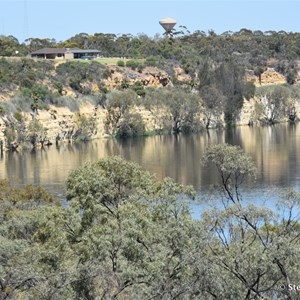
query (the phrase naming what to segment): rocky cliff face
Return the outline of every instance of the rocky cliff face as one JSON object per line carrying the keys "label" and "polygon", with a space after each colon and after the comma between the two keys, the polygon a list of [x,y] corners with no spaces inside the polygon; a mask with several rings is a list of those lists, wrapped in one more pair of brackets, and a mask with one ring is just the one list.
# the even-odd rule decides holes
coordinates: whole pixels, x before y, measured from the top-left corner
{"label": "rocky cliff face", "polygon": [[254,82],[256,86],[260,86],[260,85],[264,86],[265,85],[282,84],[286,83],[286,81],[285,77],[281,74],[277,72],[272,68],[268,68],[261,76],[261,84],[260,84],[258,76],[252,75],[248,75],[246,80]]}
{"label": "rocky cliff face", "polygon": [[[48,139],[53,142],[58,138],[62,141],[70,141],[76,132],[76,117],[78,113],[94,120],[96,125],[90,133],[90,138],[95,138],[106,137],[105,122],[107,111],[104,109],[88,103],[84,103],[80,107],[77,113],[71,111],[66,107],[49,106],[49,110],[39,110],[36,117],[43,125],[47,130]],[[141,72],[127,68],[119,68],[115,66],[111,66],[112,74],[105,82],[106,87],[110,90],[119,87],[124,79],[128,80],[131,85],[136,81],[140,81],[145,87],[155,87],[160,88],[173,86],[170,76],[166,72],[154,67],[147,67]],[[258,99],[252,99],[249,101],[245,101],[244,106],[237,120],[237,125],[246,125],[252,120],[255,113],[255,104]],[[159,124],[160,116],[154,115],[145,109],[138,107],[133,110],[139,113],[145,122],[147,131],[152,131],[160,128],[161,124]],[[285,82],[285,78],[272,69],[269,69],[262,74],[262,85],[273,84],[281,84]],[[180,68],[175,68],[175,75],[178,81],[188,81],[192,78],[187,74],[185,74],[184,70]],[[32,119],[32,113],[22,113],[23,118],[27,126]],[[5,124],[4,120],[0,118],[0,139],[4,139],[3,132],[5,128]],[[249,76],[248,80],[254,81],[258,87],[259,83],[257,76]],[[66,90],[66,95],[75,96],[74,92]],[[300,106],[296,108],[300,113]],[[95,91],[99,88],[95,86]],[[2,95],[4,99],[8,100]]]}
{"label": "rocky cliff face", "polygon": [[123,80],[128,80],[129,84],[133,84],[134,82],[139,81],[146,87],[161,87],[172,86],[171,78],[166,72],[158,68],[154,67],[147,67],[140,71],[127,67],[123,67],[109,66],[112,74],[107,80],[103,80],[109,90],[115,89],[121,85]]}

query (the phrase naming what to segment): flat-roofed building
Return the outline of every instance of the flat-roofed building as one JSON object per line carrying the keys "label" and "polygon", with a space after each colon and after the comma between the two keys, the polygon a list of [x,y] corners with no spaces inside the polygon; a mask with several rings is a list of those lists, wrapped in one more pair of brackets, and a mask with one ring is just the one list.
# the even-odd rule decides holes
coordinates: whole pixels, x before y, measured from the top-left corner
{"label": "flat-roofed building", "polygon": [[96,49],[90,49],[68,48],[44,48],[33,52],[29,55],[33,58],[55,59],[92,59],[96,57],[99,57],[101,53],[102,52]]}

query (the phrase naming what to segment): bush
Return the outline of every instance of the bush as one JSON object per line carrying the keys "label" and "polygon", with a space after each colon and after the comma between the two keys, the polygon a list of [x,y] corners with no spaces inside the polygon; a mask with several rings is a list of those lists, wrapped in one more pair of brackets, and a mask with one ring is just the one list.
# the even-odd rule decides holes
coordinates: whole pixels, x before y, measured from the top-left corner
{"label": "bush", "polygon": [[150,66],[157,67],[159,64],[159,58],[152,56],[147,58],[146,57],[145,64],[146,66]]}
{"label": "bush", "polygon": [[75,116],[74,123],[76,130],[75,135],[74,133],[73,139],[78,140],[84,141],[89,140],[91,136],[95,130],[96,126],[96,122],[94,118],[93,117],[89,117],[79,113],[76,113]]}
{"label": "bush", "polygon": [[141,73],[142,73],[143,69],[144,69],[144,65],[142,64],[140,64],[137,69],[138,69],[138,72]]}
{"label": "bush", "polygon": [[95,61],[93,61],[90,63],[86,63],[78,61],[70,61],[65,63],[64,63],[57,66],[56,71],[58,75],[62,77],[62,79],[74,80],[78,81],[82,81],[86,80],[91,81],[96,81],[107,78],[109,75],[110,77],[110,71],[103,65]]}
{"label": "bush", "polygon": [[123,78],[120,84],[120,89],[126,89],[130,87],[130,82],[128,78],[124,78],[124,80]]}
{"label": "bush", "polygon": [[31,71],[27,71],[29,72],[26,72],[22,75],[20,76],[19,83],[21,87],[30,88],[32,88],[33,87],[35,82],[37,79],[35,72]]}
{"label": "bush", "polygon": [[20,113],[22,112],[15,112],[13,116],[14,116],[15,119],[19,122],[21,122],[23,118],[22,114]]}
{"label": "bush", "polygon": [[117,131],[116,136],[120,138],[133,137],[140,136],[144,135],[145,131],[145,124],[140,114],[136,113],[132,114],[127,114],[125,115],[123,120],[120,122],[119,127]]}
{"label": "bush", "polygon": [[137,94],[138,95],[144,97],[145,95],[145,89],[141,81],[137,80],[139,81],[135,81],[133,85],[130,88],[136,92]]}
{"label": "bush", "polygon": [[22,111],[23,112],[30,112],[31,110],[30,106],[31,102],[30,98],[27,97],[23,95],[18,95],[8,101],[4,102],[2,105],[3,111],[8,114]]}
{"label": "bush", "polygon": [[140,63],[136,60],[129,60],[126,62],[126,66],[129,67],[131,67],[133,70],[139,67],[140,65]]}
{"label": "bush", "polygon": [[51,93],[46,86],[45,86],[38,84],[34,84],[31,90],[31,98],[34,100],[40,100],[44,102],[48,99],[50,99],[52,98],[52,94]]}
{"label": "bush", "polygon": [[58,107],[67,107],[71,110],[69,111],[75,112],[79,111],[80,103],[81,101],[72,97],[66,96],[59,96],[61,97],[56,97],[52,100],[52,104],[53,104]]}
{"label": "bush", "polygon": [[122,60],[118,60],[117,62],[117,66],[122,67],[126,66],[125,65],[125,62]]}
{"label": "bush", "polygon": [[57,89],[57,91],[61,96],[63,91],[63,86],[62,82],[61,82],[57,80],[56,80],[52,82],[53,86]]}
{"label": "bush", "polygon": [[16,141],[17,137],[17,133],[15,129],[10,127],[6,127],[4,131],[5,142],[7,147],[8,148],[10,149],[12,144]]}

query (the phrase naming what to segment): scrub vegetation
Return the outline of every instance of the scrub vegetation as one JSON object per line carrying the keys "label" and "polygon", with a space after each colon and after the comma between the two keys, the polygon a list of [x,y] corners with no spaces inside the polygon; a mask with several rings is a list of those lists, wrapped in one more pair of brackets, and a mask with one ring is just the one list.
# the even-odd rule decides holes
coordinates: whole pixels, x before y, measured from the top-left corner
{"label": "scrub vegetation", "polygon": [[296,288],[300,268],[299,263],[299,194],[292,190],[278,202],[278,210],[244,204],[240,190],[245,181],[255,177],[255,168],[252,160],[237,147],[226,145],[216,145],[208,148],[202,162],[218,170],[220,178],[218,186],[223,205],[203,212],[199,219],[193,219],[189,210],[189,202],[196,196],[192,187],[179,185],[169,178],[160,181],[134,163],[126,161],[119,157],[111,157],[91,163],[71,172],[66,182],[67,198],[71,205],[64,207],[42,188],[29,185],[20,189],[4,180],[0,181],[0,198],[1,202],[0,219],[0,299],[221,299],[299,299],[299,292]]}
{"label": "scrub vegetation", "polygon": [[[0,180],[0,300],[11,299],[33,300],[100,299],[106,300],[149,299],[167,300],[176,299],[233,299],[299,299],[300,257],[300,194],[292,190],[282,197],[274,209],[244,203],[242,189],[245,182],[255,181],[256,168],[252,160],[239,147],[224,145],[208,146],[201,162],[195,162],[194,167],[205,166],[216,169],[219,176],[214,188],[218,192],[216,207],[203,211],[199,218],[193,218],[189,206],[196,196],[193,187],[180,185],[168,177],[160,181],[136,164],[117,157],[109,157],[86,165],[70,173],[65,185],[68,204],[64,206],[41,187],[30,185],[20,187],[5,180]],[[119,137],[132,137],[145,134],[147,125],[141,111],[146,111],[155,121],[156,133],[168,133],[196,132],[214,127],[234,126],[244,105],[253,98],[258,99],[251,119],[270,126],[284,118],[292,122],[297,121],[297,106],[299,99],[298,70],[300,34],[270,31],[265,32],[243,29],[218,35],[212,30],[206,33],[200,30],[191,33],[183,26],[168,37],[140,35],[136,36],[98,33],[91,35],[80,33],[63,42],[47,39],[32,38],[21,44],[12,36],[0,36],[0,97],[0,118],[4,125],[4,142],[7,149],[14,151],[21,145],[26,144],[33,148],[50,144],[49,131],[39,118],[42,111],[49,111],[54,121],[58,107],[63,106],[74,112],[73,125],[69,128],[67,139],[87,141],[97,131],[97,122],[103,122],[107,134]],[[118,57],[113,68],[93,60],[86,62],[77,60],[62,62],[24,58],[29,52],[45,47],[72,47],[100,49],[105,57]],[[262,86],[262,74],[271,67],[285,77],[285,82],[279,85]],[[138,77],[148,67],[159,68],[165,77],[155,74],[159,87],[150,87]],[[111,89],[106,83],[107,79],[113,80],[115,73],[124,75],[120,83]],[[86,115],[78,110],[82,102],[93,106],[93,115]],[[179,67],[187,80],[179,80],[175,71]],[[258,79],[258,84],[248,80],[249,76]],[[29,121],[25,119],[25,113],[31,117]],[[17,50],[20,57],[13,57]],[[105,112],[99,117],[98,110]]]}
{"label": "scrub vegetation", "polygon": [[[225,32],[219,35],[211,30],[207,33],[200,30],[191,33],[182,25],[179,31],[173,31],[169,37],[156,36],[152,38],[144,34],[135,36],[98,33],[91,35],[80,33],[63,42],[57,42],[53,39],[32,38],[21,44],[12,36],[0,36],[0,84],[0,94],[9,101],[0,101],[0,114],[5,125],[11,127],[7,132],[22,128],[22,141],[29,142],[28,126],[15,117],[25,112],[31,114],[33,119],[38,119],[39,110],[55,111],[52,106],[69,108],[72,112],[80,114],[80,104],[87,103],[93,105],[95,110],[101,109],[105,111],[105,117],[100,120],[93,116],[89,116],[91,122],[104,124],[107,134],[120,137],[129,137],[147,134],[147,121],[141,112],[147,111],[155,120],[155,133],[163,133],[197,132],[204,129],[234,126],[240,117],[241,110],[247,102],[255,98],[257,102],[248,124],[256,122],[271,125],[282,120],[298,121],[297,108],[299,100],[298,70],[300,33],[250,31],[244,28],[237,32]],[[101,63],[97,59],[89,61],[75,60],[62,61],[24,58],[27,53],[45,47],[72,47],[100,49],[104,59],[113,60],[114,67]],[[261,87],[262,74],[270,68],[284,76],[285,83]],[[80,121],[76,123],[73,130],[76,134],[70,134],[72,139],[86,140],[93,136],[94,129],[78,128],[78,124],[88,124]],[[160,72],[155,74],[159,87],[150,86],[147,77],[152,72],[145,68],[159,68]],[[7,140],[17,137],[7,148],[15,147],[21,142],[17,135],[11,135]],[[115,85],[115,74],[123,78]],[[184,80],[180,79],[176,72],[179,68]],[[17,49],[20,57],[12,57]]]}

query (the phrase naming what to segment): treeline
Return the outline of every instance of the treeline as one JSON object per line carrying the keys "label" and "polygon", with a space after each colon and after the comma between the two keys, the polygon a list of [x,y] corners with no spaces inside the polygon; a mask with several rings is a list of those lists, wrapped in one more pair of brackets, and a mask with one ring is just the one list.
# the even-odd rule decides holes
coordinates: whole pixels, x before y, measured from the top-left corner
{"label": "treeline", "polygon": [[207,55],[220,61],[229,56],[234,52],[247,55],[252,62],[259,61],[262,65],[268,58],[285,59],[298,59],[300,54],[299,46],[300,40],[300,33],[280,31],[269,31],[263,32],[258,30],[254,31],[244,28],[236,32],[227,31],[221,34],[217,34],[212,30],[206,32],[199,30],[191,33],[183,26],[179,26],[179,31],[173,31],[171,40],[158,35],[150,37],[145,34],[140,34],[136,36],[129,34],[115,35],[117,34],[96,33],[92,35],[85,33],[79,33],[65,41],[57,41],[51,38],[28,38],[24,43],[20,43],[14,36],[0,36],[0,54],[3,56],[25,55],[33,51],[46,47],[76,47],[88,49],[91,48],[101,50],[103,55],[109,57],[124,57],[139,58],[153,56],[161,56],[168,58],[182,59],[193,53],[195,55]]}
{"label": "treeline", "polygon": [[136,36],[129,34],[117,35],[113,34],[97,33],[91,35],[84,33],[77,34],[65,41],[59,42],[49,38],[44,39],[36,38],[29,38],[23,43],[19,43],[15,37],[11,36],[0,36],[0,56],[24,56],[33,51],[46,47],[77,47],[87,49],[99,49],[104,57],[123,57],[135,59],[142,58],[152,58],[157,63],[162,60],[171,60],[173,64],[182,66],[188,74],[194,75],[197,67],[203,58],[208,58],[218,63],[234,57],[238,57],[240,65],[247,69],[254,71],[257,75],[261,74],[267,66],[272,67],[289,78],[293,81],[298,68],[297,61],[300,55],[300,33],[287,32],[283,31],[269,31],[265,32],[259,31],[252,31],[248,29],[242,29],[237,32],[232,32],[228,31],[218,35],[212,30],[205,32],[200,30],[190,33],[184,26],[180,26],[178,31],[173,31],[172,37],[168,38],[157,35],[154,37],[150,37],[145,34],[140,34]]}
{"label": "treeline", "polygon": [[278,202],[278,210],[243,203],[240,191],[243,181],[255,177],[255,168],[251,159],[237,147],[225,145],[216,145],[208,148],[201,162],[217,169],[222,183],[219,187],[224,204],[206,211],[197,219],[192,218],[189,205],[195,195],[193,188],[179,185],[169,178],[160,181],[137,165],[117,157],[112,157],[88,164],[70,174],[66,183],[68,206],[61,206],[59,202],[41,188],[30,185],[22,188],[15,188],[6,181],[0,181],[0,299],[123,299],[272,299],[299,299],[298,281],[300,274],[299,256],[300,252],[299,227],[299,194],[291,191]]}

